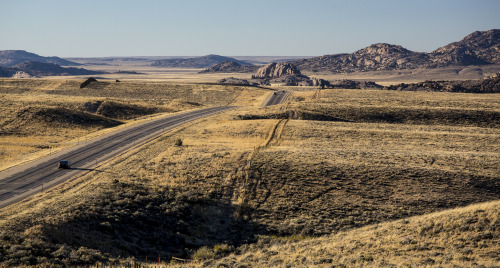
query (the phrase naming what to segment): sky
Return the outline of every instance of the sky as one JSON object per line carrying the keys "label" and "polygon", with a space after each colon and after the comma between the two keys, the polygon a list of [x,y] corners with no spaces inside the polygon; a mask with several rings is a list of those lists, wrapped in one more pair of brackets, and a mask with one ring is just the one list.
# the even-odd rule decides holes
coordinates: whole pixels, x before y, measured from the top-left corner
{"label": "sky", "polygon": [[210,54],[229,56],[316,56],[328,54],[351,53],[375,43],[387,43],[399,45],[414,51],[430,52],[449,43],[458,41],[472,32],[500,28],[500,0],[134,0],[0,0],[0,50],[24,50],[44,56],[80,57],[135,56],[200,56]]}

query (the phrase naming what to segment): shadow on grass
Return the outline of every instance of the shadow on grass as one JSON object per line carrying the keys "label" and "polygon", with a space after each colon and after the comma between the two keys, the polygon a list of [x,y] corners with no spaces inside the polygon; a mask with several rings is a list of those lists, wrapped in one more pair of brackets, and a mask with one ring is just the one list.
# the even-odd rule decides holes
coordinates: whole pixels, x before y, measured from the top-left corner
{"label": "shadow on grass", "polygon": [[[247,208],[242,208],[221,200],[215,196],[203,195],[193,192],[178,192],[168,189],[158,192],[153,192],[140,186],[118,182],[114,184],[117,189],[104,198],[96,199],[95,204],[87,203],[76,209],[75,214],[70,220],[52,225],[44,225],[42,237],[57,247],[67,247],[75,249],[82,247],[100,252],[102,256],[98,259],[121,258],[134,258],[138,260],[157,259],[160,255],[162,260],[168,260],[173,257],[187,258],[197,249],[205,246],[213,247],[219,244],[225,244],[231,247],[237,247],[243,244],[254,242],[259,230],[264,230],[260,226],[248,220],[246,216],[250,213]],[[73,264],[85,264],[85,256],[79,256],[83,262],[73,262]]]}

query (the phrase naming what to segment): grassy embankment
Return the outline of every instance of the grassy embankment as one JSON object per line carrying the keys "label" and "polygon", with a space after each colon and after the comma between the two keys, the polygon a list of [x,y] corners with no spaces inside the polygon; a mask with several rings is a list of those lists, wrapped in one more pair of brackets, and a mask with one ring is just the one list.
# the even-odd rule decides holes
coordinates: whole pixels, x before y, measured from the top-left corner
{"label": "grassy embankment", "polygon": [[[257,265],[314,264],[379,265],[419,263],[433,265],[457,265],[493,264],[499,261],[497,247],[499,239],[498,203],[429,215],[434,212],[499,199],[500,134],[499,129],[500,100],[498,95],[342,90],[325,90],[320,92],[296,92],[287,105],[262,109],[251,108],[231,112],[190,125],[152,141],[139,150],[127,154],[72,182],[4,210],[1,214],[0,259],[4,265],[46,263],[73,265],[119,260],[123,262],[144,261],[146,256],[192,258],[194,265],[240,262]],[[457,233],[455,220],[459,218],[469,221],[467,229]],[[173,145],[178,138],[182,139],[183,146]],[[235,254],[221,260],[213,260],[231,253]]]}

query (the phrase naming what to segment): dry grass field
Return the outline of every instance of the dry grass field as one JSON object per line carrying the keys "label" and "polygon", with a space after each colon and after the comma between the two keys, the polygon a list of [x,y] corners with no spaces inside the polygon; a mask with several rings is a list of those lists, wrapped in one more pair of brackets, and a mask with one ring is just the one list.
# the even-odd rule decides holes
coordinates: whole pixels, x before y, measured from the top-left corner
{"label": "dry grass field", "polygon": [[[301,238],[299,242],[295,237],[288,238],[262,237],[259,242],[246,247],[242,247],[240,253],[232,254],[216,262],[200,262],[190,263],[194,268],[208,265],[229,267],[238,266],[267,267],[284,267],[288,266],[319,267],[498,267],[500,260],[499,228],[500,202],[496,201],[420,216],[407,218],[403,220],[374,225],[317,238]],[[184,268],[187,264],[178,264],[171,267],[179,266]]]}
{"label": "dry grass field", "polygon": [[81,80],[45,79],[0,79],[0,104],[2,108],[0,112],[0,170],[27,160],[67,147],[96,135],[96,131],[135,121],[144,117],[162,113],[169,113],[210,106],[231,105],[256,105],[260,103],[265,91],[253,88],[179,84],[160,82],[122,82],[118,83],[107,80],[91,84],[88,88],[80,89]]}
{"label": "dry grass field", "polygon": [[[248,106],[190,124],[149,142],[139,149],[127,153],[70,182],[0,211],[0,264],[5,266],[22,265],[68,266],[115,262],[123,265],[138,262],[168,261],[173,257],[186,260],[162,264],[174,266],[314,266],[342,267],[359,266],[499,266],[500,226],[498,220],[500,189],[500,95],[420,92],[397,92],[377,90],[302,90],[294,92],[286,104],[265,108]],[[206,86],[197,96],[200,85],[182,85],[147,83],[146,94],[134,98],[133,88],[141,89],[141,83],[130,81],[127,87],[108,82],[83,94],[80,90],[56,87],[38,90],[47,98],[68,96],[74,100],[75,107],[91,98],[119,98],[112,101],[159,109],[172,109],[174,98],[157,93],[182,94],[178,99],[203,105],[256,104],[263,101],[267,91],[250,88],[226,89],[220,86]],[[7,93],[3,85],[2,98],[16,98],[17,94],[24,94],[20,85],[16,87],[19,93]],[[182,146],[175,145],[178,139],[182,140]],[[105,117],[109,120],[127,121]]]}

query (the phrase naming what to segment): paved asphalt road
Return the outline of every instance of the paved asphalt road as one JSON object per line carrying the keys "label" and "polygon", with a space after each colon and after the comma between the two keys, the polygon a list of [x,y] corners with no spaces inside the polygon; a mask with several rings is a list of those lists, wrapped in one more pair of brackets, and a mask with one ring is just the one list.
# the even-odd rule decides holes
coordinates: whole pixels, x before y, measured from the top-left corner
{"label": "paved asphalt road", "polygon": [[278,92],[274,92],[264,103],[263,106],[268,106],[280,104],[286,99],[289,94],[289,92],[287,91],[276,91]]}
{"label": "paved asphalt road", "polygon": [[[24,165],[15,166],[0,173],[0,209],[75,177],[84,172],[92,170],[101,163],[133,147],[137,144],[144,142],[160,135],[165,132],[188,122],[228,110],[235,106],[223,106],[197,110],[153,120],[120,130],[70,148]],[[285,91],[279,91],[274,93],[264,102],[263,106],[267,106],[279,104],[285,100],[289,93]],[[60,160],[67,160],[71,162],[71,169],[58,169],[57,165]]]}

